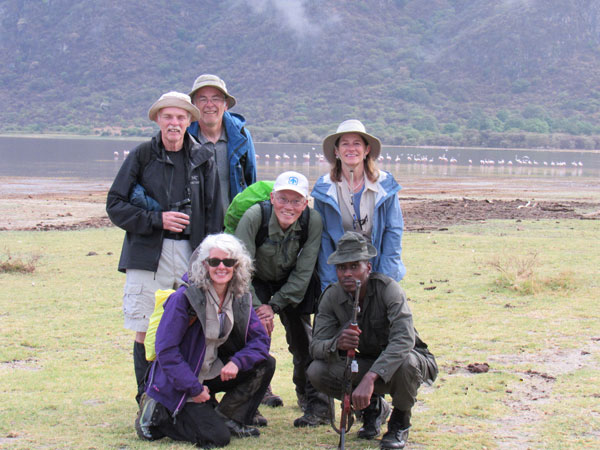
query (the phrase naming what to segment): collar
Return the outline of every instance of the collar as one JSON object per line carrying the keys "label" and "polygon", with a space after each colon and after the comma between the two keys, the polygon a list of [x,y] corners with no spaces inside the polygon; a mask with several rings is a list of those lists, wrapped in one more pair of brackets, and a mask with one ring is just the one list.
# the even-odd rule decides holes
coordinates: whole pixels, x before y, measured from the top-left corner
{"label": "collar", "polygon": [[[203,145],[209,142],[207,138],[202,134],[202,130],[200,129],[199,128],[198,135],[198,141]],[[221,134],[217,142],[227,142],[227,135],[226,130],[224,126],[222,126],[222,129]]]}

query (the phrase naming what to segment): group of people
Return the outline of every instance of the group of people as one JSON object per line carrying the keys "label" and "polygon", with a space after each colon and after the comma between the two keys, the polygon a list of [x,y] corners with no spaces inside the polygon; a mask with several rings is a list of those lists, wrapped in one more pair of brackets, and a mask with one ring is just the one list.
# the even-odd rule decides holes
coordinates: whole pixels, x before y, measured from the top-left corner
{"label": "group of people", "polygon": [[[399,282],[406,272],[400,255],[403,221],[397,193],[400,187],[391,174],[375,167],[382,145],[358,120],[347,120],[323,141],[323,151],[331,166],[330,173],[320,177],[313,188],[314,208],[308,207],[309,183],[305,176],[293,170],[279,174],[267,199],[245,209],[233,234],[224,233],[224,215],[233,199],[257,182],[254,144],[242,116],[228,111],[237,103],[221,78],[206,73],[196,78],[190,93],[166,92],[151,107],[148,115],[161,129],[151,140],[136,147],[124,161],[107,196],[107,212],[112,222],[126,231],[118,269],[126,274],[123,301],[125,327],[135,332],[133,355],[139,409],[135,424],[139,438],[153,440],[166,436],[207,448],[227,445],[232,437],[260,436],[259,427],[267,426],[268,421],[259,411],[259,405],[283,406],[283,400],[269,387],[277,365],[269,350],[275,315],[280,317],[293,363],[293,381],[301,416],[294,420],[294,427],[314,427],[331,422],[330,397],[341,398],[347,350],[356,349],[358,371],[352,375],[352,405],[363,422],[357,437],[373,440],[389,416],[388,428],[379,445],[385,449],[404,448],[419,385],[436,380],[436,361],[414,329],[410,310]],[[155,309],[155,291],[174,289],[164,304],[154,343],[156,360],[148,362],[144,345],[149,319]],[[359,328],[349,326],[355,314]],[[391,394],[393,410],[384,398]]]}

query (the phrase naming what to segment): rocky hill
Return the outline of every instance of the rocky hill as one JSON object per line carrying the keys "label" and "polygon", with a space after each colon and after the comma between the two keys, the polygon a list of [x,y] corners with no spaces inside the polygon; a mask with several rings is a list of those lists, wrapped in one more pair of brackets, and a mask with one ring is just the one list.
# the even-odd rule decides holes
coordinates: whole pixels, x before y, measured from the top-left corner
{"label": "rocky hill", "polygon": [[83,134],[111,134],[146,135],[152,131],[146,115],[150,104],[163,92],[174,89],[188,92],[197,74],[209,72],[222,76],[239,102],[234,111],[245,115],[257,140],[318,142],[344,118],[358,117],[387,144],[469,145],[600,148],[600,2],[589,0],[294,0],[130,0],[126,2],[114,0],[6,0],[0,4],[0,132],[67,132]]}

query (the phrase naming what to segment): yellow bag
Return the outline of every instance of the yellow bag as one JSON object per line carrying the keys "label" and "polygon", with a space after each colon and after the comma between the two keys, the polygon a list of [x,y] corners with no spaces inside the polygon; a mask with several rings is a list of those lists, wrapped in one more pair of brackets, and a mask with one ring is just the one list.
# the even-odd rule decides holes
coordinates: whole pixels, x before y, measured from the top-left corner
{"label": "yellow bag", "polygon": [[155,293],[155,305],[154,310],[149,320],[149,325],[146,334],[144,342],[146,357],[147,361],[154,361],[156,358],[155,342],[157,329],[164,312],[164,303],[169,296],[176,291],[173,289],[169,289],[165,290],[157,290]]}

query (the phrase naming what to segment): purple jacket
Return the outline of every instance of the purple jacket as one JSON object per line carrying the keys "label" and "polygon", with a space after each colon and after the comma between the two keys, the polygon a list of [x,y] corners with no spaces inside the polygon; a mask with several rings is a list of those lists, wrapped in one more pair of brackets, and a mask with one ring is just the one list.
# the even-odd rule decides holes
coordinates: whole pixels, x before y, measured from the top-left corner
{"label": "purple jacket", "polygon": [[[192,286],[182,286],[168,298],[164,305],[164,313],[158,326],[155,345],[157,357],[151,368],[146,389],[146,393],[167,408],[175,417],[188,398],[200,394],[204,388],[197,378],[205,357],[205,338],[203,330],[206,317],[206,298],[203,290]],[[234,325],[229,337],[219,348],[219,356],[224,362],[233,361],[241,372],[250,370],[257,364],[267,359],[270,347],[270,339],[253,308],[250,294],[246,294],[233,300]],[[199,318],[189,325],[194,314]]]}

